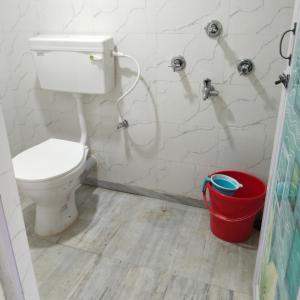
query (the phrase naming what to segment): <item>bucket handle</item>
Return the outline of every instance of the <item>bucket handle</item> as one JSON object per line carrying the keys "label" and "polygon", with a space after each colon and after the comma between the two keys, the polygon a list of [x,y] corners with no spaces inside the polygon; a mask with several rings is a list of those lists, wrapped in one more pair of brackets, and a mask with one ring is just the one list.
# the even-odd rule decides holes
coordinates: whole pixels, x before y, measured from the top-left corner
{"label": "bucket handle", "polygon": [[238,222],[246,220],[254,216],[260,211],[263,209],[264,204],[261,206],[259,208],[249,215],[247,215],[243,217],[236,218],[234,219],[225,217],[225,216],[218,213],[212,210],[210,206],[210,202],[208,201],[206,196],[207,186],[207,182],[209,182],[209,179],[208,181],[204,181],[203,188],[202,186],[203,200],[204,204],[207,209],[210,210],[210,214],[224,221],[231,222]]}
{"label": "bucket handle", "polygon": [[208,200],[207,199],[206,195],[207,187],[207,183],[210,182],[210,178],[207,176],[206,176],[202,186],[202,191],[204,204],[207,209],[210,210],[210,204]]}

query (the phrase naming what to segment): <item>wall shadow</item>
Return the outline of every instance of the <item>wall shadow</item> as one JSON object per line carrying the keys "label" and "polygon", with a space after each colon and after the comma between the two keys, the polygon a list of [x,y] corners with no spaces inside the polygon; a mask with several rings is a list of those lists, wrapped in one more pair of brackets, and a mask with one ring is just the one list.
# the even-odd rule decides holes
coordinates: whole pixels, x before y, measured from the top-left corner
{"label": "wall shadow", "polygon": [[131,146],[140,156],[147,158],[155,158],[157,154],[159,147],[161,138],[161,134],[159,118],[158,110],[156,104],[155,99],[155,95],[154,95],[151,87],[144,78],[145,77],[141,76],[140,81],[145,87],[147,91],[147,101],[150,101],[154,118],[153,122],[145,123],[140,123],[142,125],[147,126],[151,126],[153,129],[153,135],[150,141],[147,145],[141,145],[136,142],[134,137],[130,132],[133,126],[139,126],[139,123],[133,124],[131,125],[128,119],[129,124],[129,128],[123,129],[119,129],[122,130],[124,135],[124,139],[126,142],[125,146],[128,157],[131,157],[131,151],[130,153]]}
{"label": "wall shadow", "polygon": [[185,96],[189,99],[190,102],[193,102],[198,100],[198,95],[193,92],[192,87],[185,71],[186,70],[184,70],[179,73],[180,79],[180,82],[183,86],[186,92]]}
{"label": "wall shadow", "polygon": [[218,94],[220,95],[216,97],[211,100],[213,108],[214,108],[216,117],[218,122],[221,126],[224,131],[227,138],[230,144],[230,145],[234,146],[234,141],[230,128],[229,123],[233,123],[235,119],[233,114],[224,100],[221,94]]}
{"label": "wall shadow", "polygon": [[[265,103],[266,104],[266,108],[276,111],[277,109],[276,103],[274,103],[274,99],[269,95],[267,90],[262,84],[260,79],[256,77],[255,70],[255,60],[254,62],[254,68],[253,72],[248,75],[249,76],[244,77],[252,86],[256,91],[257,93]],[[224,36],[219,38],[218,42],[222,50],[223,50],[224,56],[227,61],[231,67],[236,71],[232,73],[232,77],[233,76],[239,71],[235,70],[239,61],[245,57],[238,57],[238,56],[232,49],[226,40],[228,36]],[[227,83],[230,84],[230,82]]]}

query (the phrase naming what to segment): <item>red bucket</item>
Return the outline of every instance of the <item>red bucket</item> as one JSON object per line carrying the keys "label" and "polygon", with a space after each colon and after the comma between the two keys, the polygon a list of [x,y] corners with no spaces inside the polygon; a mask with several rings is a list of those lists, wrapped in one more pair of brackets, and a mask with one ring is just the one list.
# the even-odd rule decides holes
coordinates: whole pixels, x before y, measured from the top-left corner
{"label": "red bucket", "polygon": [[245,241],[249,239],[252,233],[253,229],[253,225],[257,214],[261,209],[260,209],[248,215],[241,218],[228,218],[215,212],[210,209],[210,225],[212,233],[219,238],[228,242],[236,243]]}
{"label": "red bucket", "polygon": [[[232,197],[221,193],[214,189],[209,182],[205,187],[203,193],[203,199],[206,207],[210,210],[211,220],[211,230],[216,236],[226,241],[233,242],[239,242],[247,240],[251,235],[254,221],[258,212],[262,210],[266,193],[266,187],[265,183],[255,176],[243,172],[227,170],[223,171],[219,171],[213,174],[223,174],[231,177],[237,180],[239,183],[243,184],[243,188],[238,189]],[[210,199],[209,203],[206,197],[206,190],[209,189]]]}

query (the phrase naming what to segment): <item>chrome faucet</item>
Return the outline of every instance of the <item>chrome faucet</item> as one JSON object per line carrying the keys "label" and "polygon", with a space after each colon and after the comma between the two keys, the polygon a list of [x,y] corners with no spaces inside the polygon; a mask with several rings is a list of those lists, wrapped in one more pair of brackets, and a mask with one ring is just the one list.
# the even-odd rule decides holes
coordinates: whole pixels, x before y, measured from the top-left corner
{"label": "chrome faucet", "polygon": [[203,100],[207,100],[210,97],[214,96],[218,96],[219,94],[219,93],[214,87],[211,83],[211,79],[208,79],[208,78],[203,81],[203,86],[202,90],[203,96]]}

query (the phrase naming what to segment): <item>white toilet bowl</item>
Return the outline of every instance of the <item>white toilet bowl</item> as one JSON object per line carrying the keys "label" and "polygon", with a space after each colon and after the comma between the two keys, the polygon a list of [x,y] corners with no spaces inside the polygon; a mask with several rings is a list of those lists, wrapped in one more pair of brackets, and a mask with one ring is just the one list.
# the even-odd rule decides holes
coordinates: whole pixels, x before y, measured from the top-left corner
{"label": "white toilet bowl", "polygon": [[56,139],[50,139],[25,151],[16,156],[13,160],[13,164],[18,186],[21,193],[35,201],[36,207],[35,224],[34,229],[36,234],[43,236],[53,235],[61,232],[74,222],[78,215],[75,199],[75,192],[80,185],[80,177],[84,170],[88,152],[88,147],[82,144],[74,142]]}

